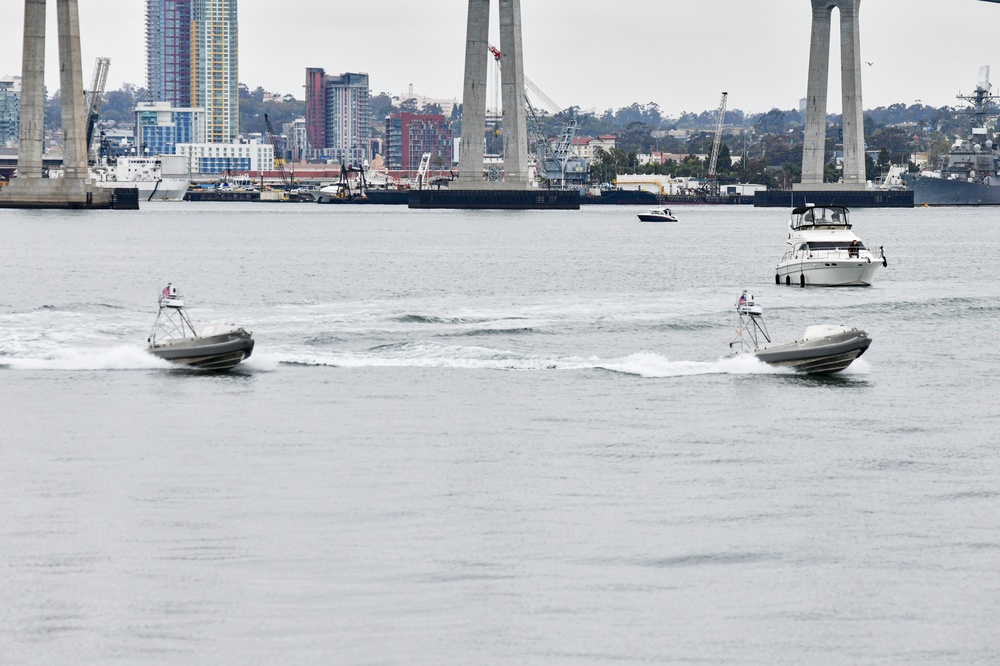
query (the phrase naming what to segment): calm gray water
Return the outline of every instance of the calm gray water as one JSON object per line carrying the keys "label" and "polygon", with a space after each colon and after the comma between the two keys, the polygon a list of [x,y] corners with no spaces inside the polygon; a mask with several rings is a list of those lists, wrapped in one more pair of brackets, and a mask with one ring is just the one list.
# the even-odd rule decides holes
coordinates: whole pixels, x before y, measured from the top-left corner
{"label": "calm gray water", "polygon": [[[885,246],[890,263],[872,288],[804,289],[774,286],[772,268],[785,249],[787,210],[740,207],[679,207],[680,224],[641,224],[628,207],[562,212],[411,211],[397,207],[162,204],[131,213],[0,212],[0,444],[0,662],[11,663],[603,664],[608,663],[996,663],[1000,656],[1000,358],[996,341],[1000,325],[1000,226],[994,209],[856,210],[855,229],[869,244]],[[792,339],[812,323],[852,324],[869,330],[874,345],[845,375],[816,379],[778,371],[753,361],[725,359],[733,329],[732,303],[744,287],[762,302],[774,337]],[[168,280],[181,289],[196,323],[230,320],[254,330],[254,357],[229,375],[200,375],[173,368],[143,352],[159,291]]]}

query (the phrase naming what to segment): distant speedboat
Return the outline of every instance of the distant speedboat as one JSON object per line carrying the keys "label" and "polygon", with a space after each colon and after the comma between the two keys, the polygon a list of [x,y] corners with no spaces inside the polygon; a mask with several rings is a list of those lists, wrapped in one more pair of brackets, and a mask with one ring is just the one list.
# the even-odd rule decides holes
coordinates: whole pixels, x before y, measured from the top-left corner
{"label": "distant speedboat", "polygon": [[807,327],[801,339],[785,343],[773,343],[763,321],[762,307],[744,292],[736,306],[738,317],[736,336],[730,344],[734,356],[749,354],[771,365],[787,367],[806,373],[834,373],[842,371],[869,348],[871,339],[866,331],[851,327],[836,325],[815,325]]}
{"label": "distant speedboat", "polygon": [[190,367],[207,370],[229,370],[251,355],[254,345],[252,334],[241,327],[232,324],[216,323],[207,324],[198,335],[185,310],[183,298],[177,295],[176,288],[168,284],[158,300],[158,313],[148,340],[148,351],[159,358]]}
{"label": "distant speedboat", "polygon": [[853,231],[848,219],[848,208],[841,206],[807,204],[793,209],[789,225],[790,229],[787,242],[791,246],[775,267],[775,283],[788,285],[845,286],[870,286],[878,266],[888,266],[882,246],[875,251],[870,250]]}
{"label": "distant speedboat", "polygon": [[678,221],[669,208],[659,208],[646,211],[638,214],[639,220],[645,222],[676,222]]}

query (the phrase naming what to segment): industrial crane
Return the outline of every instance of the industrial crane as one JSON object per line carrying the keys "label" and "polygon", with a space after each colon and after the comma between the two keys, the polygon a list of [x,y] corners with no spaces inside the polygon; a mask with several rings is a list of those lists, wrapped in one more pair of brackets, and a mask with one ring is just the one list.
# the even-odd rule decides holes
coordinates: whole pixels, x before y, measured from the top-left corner
{"label": "industrial crane", "polygon": [[[558,180],[562,188],[566,186],[567,167],[572,157],[571,149],[578,125],[578,120],[571,111],[564,111],[535,84],[525,75],[525,105],[531,120],[529,131],[532,137],[539,169],[550,180]],[[565,122],[554,151],[543,133],[536,109],[532,104],[528,96],[528,91],[534,95],[556,116]],[[502,54],[495,46],[489,45],[489,50],[500,70]]]}
{"label": "industrial crane", "polygon": [[284,160],[280,153],[276,137],[274,133],[272,125],[267,114],[265,112],[264,117],[266,129],[269,141],[272,145],[274,153],[274,163],[280,173],[284,189],[289,192],[292,188],[292,184],[287,177],[284,167]]}
{"label": "industrial crane", "polygon": [[728,93],[722,92],[718,115],[714,140],[707,175],[712,194],[718,194],[719,188],[717,173],[717,165],[720,149],[726,109]]}
{"label": "industrial crane", "polygon": [[92,163],[96,162],[92,147],[95,126],[99,116],[103,100],[110,62],[109,58],[97,57],[92,83],[90,90],[85,92],[85,102],[87,109],[86,143],[88,152],[88,157]]}

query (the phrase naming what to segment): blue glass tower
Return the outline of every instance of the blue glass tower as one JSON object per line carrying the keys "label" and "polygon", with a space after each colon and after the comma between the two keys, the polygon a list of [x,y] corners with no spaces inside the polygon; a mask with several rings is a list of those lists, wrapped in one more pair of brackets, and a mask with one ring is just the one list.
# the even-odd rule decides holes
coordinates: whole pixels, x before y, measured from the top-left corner
{"label": "blue glass tower", "polygon": [[192,0],[146,0],[147,6],[146,24],[147,36],[147,85],[152,101],[166,101],[177,107],[189,107],[191,102],[191,42],[190,37]]}

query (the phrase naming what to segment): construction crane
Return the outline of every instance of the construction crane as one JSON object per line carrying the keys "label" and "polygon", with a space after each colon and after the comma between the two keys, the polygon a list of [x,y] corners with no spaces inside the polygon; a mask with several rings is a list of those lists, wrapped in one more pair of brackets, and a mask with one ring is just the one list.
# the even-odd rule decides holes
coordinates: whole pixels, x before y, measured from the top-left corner
{"label": "construction crane", "polygon": [[89,90],[85,92],[85,102],[87,109],[86,143],[88,152],[88,158],[91,163],[95,163],[96,159],[92,146],[95,126],[99,117],[104,95],[110,62],[109,58],[98,57],[96,61],[92,84]]}
{"label": "construction crane", "polygon": [[721,144],[728,94],[727,92],[722,92],[717,121],[715,134],[707,176],[712,194],[719,194],[719,187],[717,173],[717,163]]}
{"label": "construction crane", "polygon": [[[568,164],[572,158],[572,147],[579,121],[572,112],[563,110],[525,75],[525,106],[532,122],[528,129],[531,136],[539,169],[550,181],[558,180],[561,187],[566,187],[566,176]],[[532,104],[528,96],[529,92],[545,105],[548,110],[565,123],[554,151],[543,132],[536,108]],[[489,45],[489,50],[495,60],[499,74],[503,54],[495,46]]]}
{"label": "construction crane", "polygon": [[292,184],[287,177],[284,167],[284,160],[280,153],[276,137],[274,133],[272,125],[266,112],[264,116],[266,131],[274,152],[274,163],[280,173],[284,189],[289,192],[292,188]]}

